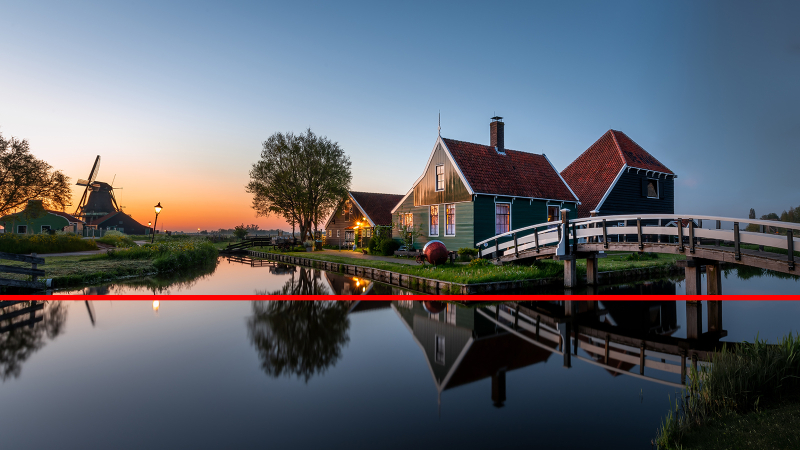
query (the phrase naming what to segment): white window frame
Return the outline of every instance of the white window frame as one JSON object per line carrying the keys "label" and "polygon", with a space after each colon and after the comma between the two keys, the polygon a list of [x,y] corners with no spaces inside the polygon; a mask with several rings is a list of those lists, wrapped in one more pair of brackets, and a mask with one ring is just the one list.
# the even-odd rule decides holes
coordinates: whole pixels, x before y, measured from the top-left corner
{"label": "white window frame", "polygon": [[654,181],[655,183],[656,191],[656,195],[655,197],[651,197],[648,191],[648,195],[647,198],[652,199],[659,199],[660,197],[660,184],[658,179],[648,178],[647,177],[648,186],[650,181]]}
{"label": "white window frame", "polygon": [[[449,204],[445,204],[445,236],[452,237],[456,236],[456,206],[454,202]],[[451,235],[448,232],[448,225],[447,221],[448,217],[447,212],[448,206],[453,208],[452,209],[453,224],[452,222],[453,231]]]}
{"label": "white window frame", "polygon": [[[444,185],[445,187],[445,182],[444,178],[445,178],[444,164],[440,164],[435,166],[435,184],[436,182],[435,191],[437,192],[441,192],[445,190]],[[442,167],[441,178],[441,189],[439,186],[439,175],[438,171],[439,167]]]}
{"label": "white window frame", "polygon": [[[512,206],[511,202],[495,202],[495,234],[501,234],[512,230],[512,211],[511,206]],[[502,205],[500,204],[507,205],[508,205],[508,210],[509,214],[508,215],[509,219],[508,222],[508,228],[510,228],[506,231],[500,232],[497,231],[497,220],[496,222],[497,216],[497,205]]]}
{"label": "white window frame", "polygon": [[437,364],[445,365],[446,361],[446,341],[445,336],[436,334],[434,336],[434,359]]}
{"label": "white window frame", "polygon": [[549,218],[549,210],[551,207],[555,207],[557,212],[556,217],[552,222],[557,222],[561,221],[561,213],[562,205],[559,205],[547,204],[547,209],[548,211],[546,213]]}
{"label": "white window frame", "polygon": [[[439,237],[440,219],[440,205],[430,205],[429,210],[429,218],[428,225],[429,237]],[[435,206],[437,212],[436,217],[437,217],[436,230],[436,234],[431,234],[433,223],[432,225],[432,221],[433,217],[432,210]]]}
{"label": "white window frame", "polygon": [[340,238],[340,230],[337,229],[336,232],[337,232],[336,235],[337,238]]}

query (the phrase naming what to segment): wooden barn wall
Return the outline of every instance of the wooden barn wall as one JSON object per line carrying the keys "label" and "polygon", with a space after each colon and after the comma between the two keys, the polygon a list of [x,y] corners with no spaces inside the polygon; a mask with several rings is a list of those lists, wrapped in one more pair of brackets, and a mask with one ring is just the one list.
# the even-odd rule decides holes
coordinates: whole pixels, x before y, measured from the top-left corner
{"label": "wooden barn wall", "polygon": [[[394,223],[399,223],[399,214],[411,212],[413,214],[414,228],[416,232],[421,232],[423,236],[416,236],[414,248],[419,249],[432,240],[438,240],[444,243],[449,250],[454,251],[464,247],[473,248],[475,241],[473,229],[474,212],[473,203],[468,201],[455,204],[456,232],[455,236],[445,236],[445,204],[439,204],[439,236],[429,236],[429,227],[430,205],[415,206],[414,195],[412,192],[396,211],[392,219]],[[395,228],[393,232],[393,238],[402,241],[401,233]]]}
{"label": "wooden barn wall", "polygon": [[[509,197],[498,196],[495,201],[495,196],[486,196],[478,195],[475,204],[475,243],[495,236],[495,203],[511,203],[511,218],[510,229],[512,230],[547,221],[547,204],[560,204],[560,203],[518,198],[513,200]],[[570,210],[568,217],[572,219],[577,218],[577,208],[575,202],[564,202],[562,207]],[[521,233],[520,236],[531,233],[526,231]],[[512,238],[501,239],[501,243]]]}
{"label": "wooden barn wall", "polygon": [[[437,145],[429,166],[425,169],[425,173],[422,179],[414,188],[414,201],[415,206],[428,205],[469,201],[471,197],[466,187],[459,176],[456,169],[451,162],[441,145]],[[443,191],[436,191],[436,174],[435,169],[437,165],[444,165],[444,171],[445,187]]]}
{"label": "wooden barn wall", "polygon": [[[363,213],[354,202],[350,201],[351,209],[351,214],[348,215],[344,213],[344,205],[350,198],[344,200],[340,203],[332,220],[330,221],[326,230],[326,245],[339,246],[345,244],[345,230],[354,226],[360,221],[365,224],[366,220]],[[370,240],[365,237],[363,241],[363,245],[368,246]],[[339,235],[337,238],[337,231],[339,231]],[[330,230],[330,236],[327,235]],[[362,233],[365,231],[362,228]]]}
{"label": "wooden barn wall", "polygon": [[655,177],[646,177],[644,170],[638,173],[634,168],[622,175],[601,207],[600,214],[604,216],[613,215],[640,214],[674,214],[674,180],[671,178],[665,179],[663,175],[659,180],[659,199],[648,198],[642,195],[642,179]]}

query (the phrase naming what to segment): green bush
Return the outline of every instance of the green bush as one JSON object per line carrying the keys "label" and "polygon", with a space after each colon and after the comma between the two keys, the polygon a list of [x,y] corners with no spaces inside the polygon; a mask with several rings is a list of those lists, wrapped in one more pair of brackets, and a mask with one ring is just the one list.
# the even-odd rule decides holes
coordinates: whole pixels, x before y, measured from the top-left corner
{"label": "green bush", "polygon": [[658,254],[653,252],[645,252],[641,253],[633,253],[629,255],[624,259],[627,261],[638,261],[655,260],[659,258]]}
{"label": "green bush", "polygon": [[190,240],[185,238],[175,242],[158,242],[137,247],[119,250],[110,250],[105,254],[93,256],[89,259],[153,259],[153,264],[159,273],[171,272],[176,270],[194,267],[201,267],[215,262],[219,252],[214,245],[204,238],[195,238]]}
{"label": "green bush", "polygon": [[386,256],[392,256],[396,250],[400,248],[400,243],[392,239],[381,242],[380,254]]}
{"label": "green bush", "polygon": [[80,236],[73,234],[53,234],[21,235],[10,233],[0,234],[0,252],[23,254],[35,253],[40,254],[97,250],[95,242],[91,240],[84,240]]}
{"label": "green bush", "polygon": [[116,230],[112,230],[105,233],[103,237],[96,239],[96,241],[102,243],[106,244],[111,245],[118,248],[124,248],[135,247],[136,245],[132,238]]}
{"label": "green bush", "polygon": [[[391,227],[385,227],[380,226],[376,227],[368,245],[369,254],[381,254],[386,255],[384,249],[388,242],[393,242]],[[393,253],[396,248],[390,251],[392,252],[388,255],[394,254]],[[399,249],[399,243],[397,247]]]}
{"label": "green bush", "polygon": [[475,259],[471,260],[468,266],[471,267],[485,267],[493,265],[489,260],[477,258],[478,259]]}
{"label": "green bush", "polygon": [[459,260],[464,262],[469,261],[475,258],[478,254],[478,249],[474,248],[464,247],[458,249]]}

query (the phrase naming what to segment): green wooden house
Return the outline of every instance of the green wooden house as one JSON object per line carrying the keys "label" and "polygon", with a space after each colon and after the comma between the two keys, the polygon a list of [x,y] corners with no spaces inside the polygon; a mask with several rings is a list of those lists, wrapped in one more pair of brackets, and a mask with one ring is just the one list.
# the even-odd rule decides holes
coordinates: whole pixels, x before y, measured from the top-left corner
{"label": "green wooden house", "polygon": [[560,221],[560,209],[569,209],[569,218],[576,218],[579,200],[545,155],[506,149],[504,145],[504,124],[501,117],[493,117],[490,126],[490,146],[438,137],[422,174],[392,211],[396,226],[392,234],[395,239],[402,240],[405,231],[411,229],[414,236],[414,248],[418,249],[431,240],[440,240],[451,250],[467,247],[474,248],[477,243],[493,236],[526,226],[552,221]]}
{"label": "green wooden house", "polygon": [[76,233],[82,232],[84,222],[65,212],[48,210],[43,207],[41,200],[31,200],[22,211],[4,216],[0,218],[0,224],[2,224],[6,233],[23,234],[45,234],[57,231],[64,231]]}

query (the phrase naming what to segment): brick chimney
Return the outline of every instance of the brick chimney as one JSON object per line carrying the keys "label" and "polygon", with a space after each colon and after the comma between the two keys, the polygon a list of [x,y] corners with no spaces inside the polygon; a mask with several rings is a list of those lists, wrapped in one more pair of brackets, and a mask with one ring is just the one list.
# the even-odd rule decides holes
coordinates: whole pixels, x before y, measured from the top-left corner
{"label": "brick chimney", "polygon": [[494,147],[499,153],[504,153],[505,149],[504,144],[504,124],[502,121],[502,117],[496,116],[491,118],[492,122],[490,124],[490,146]]}

